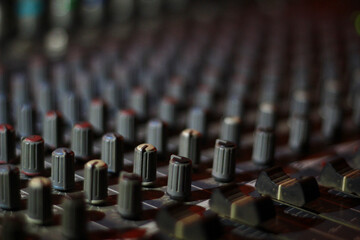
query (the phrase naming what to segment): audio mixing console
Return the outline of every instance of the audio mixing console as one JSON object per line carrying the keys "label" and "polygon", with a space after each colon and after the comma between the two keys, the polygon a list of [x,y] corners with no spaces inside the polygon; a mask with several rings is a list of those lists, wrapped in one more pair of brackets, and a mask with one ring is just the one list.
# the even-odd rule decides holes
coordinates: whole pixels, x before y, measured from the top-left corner
{"label": "audio mixing console", "polygon": [[360,6],[356,1],[239,1],[131,0],[61,0],[20,0],[0,2],[0,235],[2,239],[220,239],[360,239],[360,14],[356,11]]}

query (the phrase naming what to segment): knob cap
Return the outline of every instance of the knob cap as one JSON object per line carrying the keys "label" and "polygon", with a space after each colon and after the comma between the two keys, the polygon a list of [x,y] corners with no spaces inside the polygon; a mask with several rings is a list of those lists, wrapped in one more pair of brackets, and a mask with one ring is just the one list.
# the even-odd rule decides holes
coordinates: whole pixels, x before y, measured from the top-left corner
{"label": "knob cap", "polygon": [[306,116],[309,114],[310,108],[310,97],[308,92],[304,90],[300,89],[294,92],[291,107],[291,115],[301,115]]}
{"label": "knob cap", "polygon": [[62,191],[68,191],[74,188],[75,184],[74,175],[75,177],[75,167],[74,152],[69,149],[65,148],[58,148],[52,152],[52,160],[51,177],[53,188]]}
{"label": "knob cap", "polygon": [[173,128],[176,127],[177,123],[177,119],[178,105],[176,99],[175,99],[171,97],[167,97],[163,98],[160,104],[160,119],[167,123],[169,126]]}
{"label": "knob cap", "polygon": [[1,165],[0,168],[0,207],[3,209],[10,210],[19,209],[20,207],[20,199],[21,201],[20,192],[20,179],[19,170],[17,167],[9,165]]}
{"label": "knob cap", "polygon": [[275,129],[276,123],[276,112],[275,105],[269,102],[264,102],[260,104],[260,105],[257,117],[257,128],[270,128]]}
{"label": "knob cap", "polygon": [[16,138],[14,129],[11,125],[7,124],[1,124],[0,127],[0,163],[14,163],[16,160],[16,152],[15,154],[16,146]]}
{"label": "knob cap", "polygon": [[241,97],[235,96],[231,96],[227,101],[225,111],[225,116],[228,117],[235,117],[233,116],[239,117],[243,117],[244,109],[244,99]]}
{"label": "knob cap", "polygon": [[31,136],[30,136],[23,139],[21,145],[21,169],[24,174],[28,176],[35,176],[39,175],[43,172],[44,168],[44,142],[41,136],[35,135]]}
{"label": "knob cap", "polygon": [[191,159],[194,168],[198,167],[200,163],[200,155],[201,151],[200,144],[201,146],[202,135],[199,131],[192,129],[186,129],[181,132],[180,136],[179,149],[179,155],[187,158]]}
{"label": "knob cap", "polygon": [[45,225],[51,223],[53,214],[52,215],[51,183],[49,179],[44,177],[37,177],[32,179],[29,183],[29,187],[28,192],[29,192],[27,204],[27,214],[30,220],[36,224]]}
{"label": "knob cap", "polygon": [[47,83],[42,82],[39,88],[39,95],[37,98],[37,108],[42,112],[40,113],[45,114],[50,111],[54,109],[56,109],[55,106],[55,94],[53,90],[49,84]]}
{"label": "knob cap", "polygon": [[89,112],[89,120],[93,127],[96,132],[101,133],[105,132],[106,130],[107,118],[108,112],[107,105],[100,99],[95,99],[91,101]]}
{"label": "knob cap", "polygon": [[61,110],[67,123],[71,126],[72,126],[80,121],[80,113],[81,109],[80,108],[80,98],[75,93],[71,92],[66,92],[68,93],[63,93],[64,95],[62,96],[61,105]]}
{"label": "knob cap", "polygon": [[86,202],[94,205],[98,205],[103,203],[106,201],[107,195],[108,180],[107,179],[107,167],[106,163],[101,160],[91,160],[85,164],[84,175],[84,186],[85,198]]}
{"label": "knob cap", "polygon": [[116,126],[116,130],[119,134],[123,136],[125,141],[130,143],[132,144],[136,142],[136,118],[135,111],[134,111],[130,109],[126,110],[123,110],[119,112],[118,113],[116,122],[117,122]]}
{"label": "knob cap", "polygon": [[233,180],[235,176],[236,154],[236,147],[235,143],[228,141],[217,139],[215,144],[214,155],[212,174],[216,181],[223,182],[229,182]]}
{"label": "knob cap", "polygon": [[87,122],[83,122],[81,123],[75,124],[75,125],[72,130],[71,137],[71,148],[74,152],[75,153],[75,157],[81,159],[86,160],[90,157],[92,156],[93,150],[93,133],[91,124]]}
{"label": "knob cap", "polygon": [[107,133],[102,137],[101,152],[101,158],[108,166],[108,172],[114,173],[118,173],[123,169],[124,153],[124,141],[122,136],[115,133]]}
{"label": "knob cap", "polygon": [[253,150],[252,155],[252,159],[255,164],[264,165],[272,165],[272,164],[274,160],[275,140],[275,136],[273,130],[271,129],[262,128],[258,128],[255,133],[254,140]]}
{"label": "knob cap", "polygon": [[118,206],[118,211],[122,217],[129,219],[139,219],[142,211],[142,207],[141,178],[138,174],[122,172],[120,175],[119,183]]}
{"label": "knob cap", "polygon": [[29,136],[35,134],[36,128],[36,113],[34,109],[31,104],[25,104],[23,105],[22,105],[18,114],[17,121],[17,131],[20,136],[23,137]]}
{"label": "knob cap", "polygon": [[50,111],[46,113],[43,125],[44,126],[43,131],[43,135],[46,145],[47,145],[52,148],[56,148],[62,146],[63,144],[63,124],[64,124],[62,115],[59,112],[55,111]]}
{"label": "knob cap", "polygon": [[206,110],[201,108],[192,108],[190,111],[190,113],[188,119],[188,128],[196,130],[200,132],[203,136],[204,140],[207,138],[208,118],[208,114]]}
{"label": "knob cap", "polygon": [[147,91],[142,88],[136,88],[132,93],[130,101],[130,106],[136,113],[136,114],[139,118],[139,119],[143,120],[147,118],[149,113],[148,96]]}
{"label": "knob cap", "polygon": [[192,165],[192,161],[187,158],[175,155],[171,155],[169,166],[167,188],[167,192],[170,197],[175,200],[181,200],[179,201],[185,200],[189,198],[191,194],[191,181]]}
{"label": "knob cap", "polygon": [[223,121],[221,126],[220,139],[229,141],[235,143],[237,147],[238,146],[240,145],[241,124],[241,119],[238,117],[226,117]]}
{"label": "knob cap", "polygon": [[134,153],[134,159],[133,172],[141,176],[142,180],[142,185],[147,186],[152,185],[155,183],[156,179],[157,157],[157,150],[153,145],[146,143],[145,144],[141,144],[136,147]]}
{"label": "knob cap", "polygon": [[147,142],[155,146],[160,156],[160,157],[164,157],[167,151],[167,127],[166,123],[161,121],[162,120],[152,120],[148,122],[147,131]]}
{"label": "knob cap", "polygon": [[297,115],[293,115],[295,116],[291,117],[290,124],[289,143],[289,147],[294,151],[297,153],[302,153],[307,151],[309,145],[310,131],[310,122],[308,118],[303,116]]}
{"label": "knob cap", "polygon": [[82,194],[75,194],[67,195],[62,205],[63,209],[62,220],[62,233],[65,238],[70,239],[74,239],[78,240],[82,239],[86,239],[86,208],[84,198]]}

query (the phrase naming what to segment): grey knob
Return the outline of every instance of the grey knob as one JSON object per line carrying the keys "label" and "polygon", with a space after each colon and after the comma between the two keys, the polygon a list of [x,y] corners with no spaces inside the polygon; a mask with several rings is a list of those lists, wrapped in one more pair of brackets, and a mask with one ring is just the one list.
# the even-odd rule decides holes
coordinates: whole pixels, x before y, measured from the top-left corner
{"label": "grey knob", "polygon": [[106,163],[101,160],[91,160],[85,164],[84,173],[84,186],[85,200],[89,203],[95,205],[103,204],[106,200],[107,196],[107,189],[108,185],[107,174],[107,167]]}
{"label": "grey knob", "polygon": [[151,144],[155,146],[159,154],[159,157],[164,157],[167,151],[167,136],[168,134],[167,129],[167,125],[166,123],[161,121],[162,120],[150,120],[147,126],[147,138],[146,142]]}
{"label": "grey knob", "polygon": [[106,131],[107,119],[108,112],[107,107],[107,105],[100,99],[95,99],[91,101],[89,112],[89,120],[92,125],[93,126],[95,131],[99,133],[102,133]]}
{"label": "grey knob", "polygon": [[83,195],[78,193],[74,194],[67,195],[62,205],[63,209],[61,225],[62,225],[62,234],[66,239],[81,240],[87,239],[86,234],[86,207]]}
{"label": "grey knob", "polygon": [[61,110],[67,123],[71,126],[75,124],[80,121],[80,113],[81,109],[80,108],[80,100],[79,96],[74,93],[70,92],[65,92],[67,93],[63,93],[61,103]]}
{"label": "grey knob", "polygon": [[93,151],[93,133],[91,124],[87,122],[84,122],[76,124],[75,125],[72,130],[71,137],[71,148],[74,152],[75,153],[75,157],[79,159],[86,160],[92,155]]}
{"label": "grey knob", "polygon": [[130,100],[130,106],[136,113],[136,114],[139,118],[139,119],[143,120],[147,118],[149,113],[148,96],[147,91],[142,88],[136,88],[132,93]]}
{"label": "grey knob", "polygon": [[26,175],[32,177],[30,176],[35,176],[39,175],[43,172],[44,168],[44,142],[41,136],[35,135],[31,136],[30,136],[23,139],[21,145],[21,171]]}
{"label": "grey knob", "polygon": [[17,131],[19,135],[19,136],[24,137],[29,136],[35,134],[36,130],[36,113],[34,109],[31,104],[25,104],[20,107],[17,118]]}
{"label": "grey knob", "polygon": [[45,225],[51,223],[53,214],[52,213],[52,206],[51,187],[51,183],[49,179],[44,177],[37,177],[32,179],[29,183],[28,188],[28,194],[29,192],[27,203],[27,214],[30,220],[36,224]]}
{"label": "grey knob", "polygon": [[187,158],[175,155],[171,155],[169,166],[168,176],[167,189],[167,193],[172,199],[181,201],[189,198],[191,194],[191,187],[192,161]]}
{"label": "grey knob", "polygon": [[4,124],[7,123],[11,123],[11,119],[10,108],[8,97],[4,94],[0,94],[0,123]]}
{"label": "grey knob", "polygon": [[276,112],[275,105],[272,103],[268,102],[264,102],[260,104],[258,113],[257,118],[257,128],[270,128],[275,129],[276,123]]}
{"label": "grey knob", "polygon": [[74,188],[75,184],[74,175],[75,177],[75,165],[74,152],[69,149],[65,148],[58,148],[52,152],[52,157],[51,178],[52,184],[54,189],[61,191],[68,191]]}
{"label": "grey knob", "polygon": [[118,206],[118,211],[122,217],[129,219],[139,219],[141,215],[142,211],[142,195],[141,178],[138,174],[122,172],[120,175],[119,183]]}
{"label": "grey knob", "polygon": [[204,85],[200,86],[197,92],[195,100],[195,105],[198,107],[205,109],[211,110],[213,107],[213,97],[214,93],[213,92],[208,86]]}
{"label": "grey knob", "polygon": [[16,153],[15,155],[16,145],[15,132],[13,127],[11,125],[7,124],[1,124],[0,127],[0,163],[15,163],[16,159]]}
{"label": "grey knob", "polygon": [[5,240],[22,240],[26,239],[25,227],[26,225],[22,215],[6,215],[3,220],[2,231],[1,237]]}
{"label": "grey knob", "polygon": [[309,114],[310,108],[310,97],[308,92],[304,90],[300,89],[294,92],[291,107],[291,115],[301,115],[306,116]]}
{"label": "grey knob", "polygon": [[325,105],[322,109],[322,124],[321,129],[323,137],[329,142],[334,142],[340,137],[342,125],[343,115],[341,107],[337,105]]}
{"label": "grey knob", "polygon": [[201,150],[201,146],[200,148],[202,138],[202,134],[198,131],[193,129],[186,129],[181,132],[180,136],[179,145],[179,155],[188,158],[192,160],[193,166],[194,168],[198,167],[200,163],[200,159],[201,155],[200,156]]}
{"label": "grey knob", "polygon": [[114,111],[122,107],[122,99],[123,95],[121,94],[122,90],[116,81],[107,81],[103,89],[102,96],[108,105],[111,110]]}
{"label": "grey knob", "polygon": [[160,119],[167,123],[171,128],[177,127],[177,123],[178,117],[177,118],[178,106],[177,102],[174,98],[170,97],[164,97],[161,102],[160,105]]}
{"label": "grey knob", "polygon": [[184,105],[186,101],[186,93],[185,82],[182,78],[178,77],[176,77],[172,79],[168,90],[170,96],[174,97],[179,103],[179,104]]}
{"label": "grey knob", "polygon": [[147,186],[152,185],[154,184],[156,180],[157,160],[157,150],[153,145],[146,143],[138,145],[135,149],[134,154],[134,159],[133,172],[137,174],[142,177],[142,185]]}
{"label": "grey knob", "polygon": [[298,115],[294,115],[290,120],[289,146],[290,148],[297,153],[299,153],[306,152],[308,148],[309,144],[310,132],[310,122],[308,118],[304,116]]}
{"label": "grey knob", "polygon": [[236,154],[236,147],[235,143],[228,141],[217,139],[215,144],[214,155],[213,166],[212,171],[212,175],[216,181],[223,182],[229,182],[233,180],[235,176]]}
{"label": "grey knob", "polygon": [[0,207],[3,209],[10,210],[19,209],[20,207],[21,200],[20,193],[20,177],[19,170],[17,167],[10,165],[1,165],[0,168]]}
{"label": "grey knob", "polygon": [[37,107],[41,112],[41,113],[45,114],[50,111],[56,109],[55,106],[55,96],[56,96],[53,90],[49,84],[47,83],[41,83],[40,87],[39,88],[39,96],[37,96]]}
{"label": "grey knob", "polygon": [[203,135],[203,139],[206,140],[207,136],[208,120],[208,115],[207,111],[201,108],[192,108],[190,111],[188,118],[188,125],[187,123],[188,128],[193,129],[198,131]]}
{"label": "grey knob", "polygon": [[114,133],[107,133],[102,137],[101,152],[101,158],[108,166],[108,172],[114,173],[118,173],[123,169],[124,153],[124,140],[122,136],[118,134]]}
{"label": "grey knob", "polygon": [[240,97],[236,96],[231,96],[227,101],[225,111],[225,116],[228,117],[235,117],[233,116],[239,117],[243,117],[244,109],[244,99]]}
{"label": "grey knob", "polygon": [[50,111],[46,113],[43,124],[43,135],[45,143],[45,144],[51,148],[55,148],[59,147],[63,145],[63,127],[64,123],[63,118],[60,112],[54,111]]}
{"label": "grey knob", "polygon": [[29,101],[30,98],[28,85],[26,81],[25,76],[24,74],[19,74],[19,73],[15,75],[14,76],[11,82],[11,94],[12,98],[13,108],[15,111],[15,116],[18,117],[17,115],[22,105]]}
{"label": "grey knob", "polygon": [[125,141],[130,143],[132,144],[136,142],[136,116],[134,111],[130,109],[126,110],[123,110],[118,112],[116,123],[116,130],[119,134],[123,136]]}
{"label": "grey knob", "polygon": [[258,128],[255,132],[253,150],[252,155],[252,159],[255,164],[262,165],[272,165],[274,161],[275,141],[275,135],[272,129],[260,128]]}
{"label": "grey knob", "polygon": [[241,123],[241,119],[238,117],[226,117],[223,121],[221,126],[220,139],[225,140],[232,142],[236,144],[236,146],[240,146]]}

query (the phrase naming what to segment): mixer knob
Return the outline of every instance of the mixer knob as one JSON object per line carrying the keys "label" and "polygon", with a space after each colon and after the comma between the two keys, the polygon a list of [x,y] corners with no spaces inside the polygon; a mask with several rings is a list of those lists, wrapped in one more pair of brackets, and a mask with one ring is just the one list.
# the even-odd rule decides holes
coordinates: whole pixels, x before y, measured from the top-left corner
{"label": "mixer knob", "polygon": [[71,194],[67,195],[62,205],[63,209],[62,219],[61,224],[62,222],[62,232],[63,236],[67,239],[82,240],[87,239],[86,234],[86,208],[84,198],[82,194]]}
{"label": "mixer knob", "polygon": [[191,194],[191,183],[192,161],[187,158],[175,155],[171,155],[169,165],[167,188],[167,192],[171,199],[182,201],[189,198]]}
{"label": "mixer knob", "polygon": [[182,156],[188,158],[192,161],[194,169],[195,168],[199,167],[201,154],[201,148],[200,148],[202,136],[201,133],[195,130],[191,129],[186,129],[181,132],[180,136],[179,145],[179,156]]}
{"label": "mixer knob", "polygon": [[91,101],[89,112],[89,121],[92,125],[93,126],[95,131],[99,133],[102,133],[106,131],[107,119],[108,112],[107,107],[107,106],[103,101],[99,99],[96,99]]}
{"label": "mixer knob", "polygon": [[58,148],[52,152],[52,159],[51,178],[54,189],[61,191],[67,191],[73,189],[75,185],[74,177],[75,175],[75,167],[74,152],[69,149],[65,148]]}
{"label": "mixer knob", "polygon": [[62,115],[59,112],[55,111],[50,111],[46,113],[43,125],[43,135],[45,142],[45,144],[51,147],[52,148],[56,148],[62,145],[63,145],[63,124],[64,124]]}
{"label": "mixer knob", "polygon": [[223,121],[221,126],[220,139],[229,141],[235,143],[237,147],[238,146],[240,145],[241,124],[241,119],[238,117],[226,117]]}
{"label": "mixer knob", "polygon": [[334,105],[325,105],[322,109],[322,125],[321,130],[323,135],[326,140],[326,141],[331,143],[337,141],[339,138],[341,134],[342,123],[343,115],[342,110],[340,106]]}
{"label": "mixer knob", "polygon": [[79,96],[72,92],[65,92],[67,93],[63,93],[63,96],[61,100],[61,110],[64,115],[66,121],[71,127],[75,124],[80,121],[80,100]]}
{"label": "mixer knob", "polygon": [[28,191],[29,193],[27,203],[27,214],[30,220],[36,224],[45,225],[51,223],[53,214],[52,211],[51,183],[49,179],[44,177],[37,177],[32,179],[29,183],[29,187]]}
{"label": "mixer knob", "polygon": [[41,82],[39,89],[39,95],[37,98],[37,108],[42,112],[40,113],[45,114],[50,111],[54,109],[55,109],[55,94],[53,90],[49,84],[44,82]]}
{"label": "mixer knob", "polygon": [[126,110],[123,110],[118,112],[116,123],[116,130],[119,134],[123,136],[125,141],[132,144],[136,142],[136,118],[135,111],[134,111],[130,109]]}
{"label": "mixer knob", "polygon": [[235,117],[233,116],[239,117],[243,117],[244,109],[244,100],[242,97],[232,96],[227,101],[225,111],[225,116],[228,117]]}
{"label": "mixer knob", "polygon": [[9,165],[1,165],[0,168],[0,207],[3,209],[11,210],[20,208],[20,199],[21,201],[20,192],[20,179],[19,170],[17,167]]}
{"label": "mixer knob", "polygon": [[44,168],[44,142],[41,136],[35,135],[31,136],[30,136],[23,139],[21,145],[21,170],[25,175],[30,176],[34,176],[39,175],[43,172]]}
{"label": "mixer knob", "polygon": [[106,163],[101,160],[91,160],[85,164],[84,173],[84,186],[85,200],[89,203],[95,205],[103,204],[106,200],[107,196],[107,189],[108,185],[107,174],[107,167]]}
{"label": "mixer knob", "polygon": [[261,127],[262,128],[270,128],[275,129],[276,123],[276,112],[275,105],[269,102],[264,102],[260,104],[260,105],[257,117],[257,128]]}
{"label": "mixer knob", "polygon": [[76,124],[75,125],[72,130],[71,135],[71,148],[74,152],[75,153],[75,157],[83,160],[87,160],[92,155],[93,145],[93,133],[91,124],[87,122],[84,122]]}
{"label": "mixer knob", "polygon": [[118,211],[122,217],[129,219],[139,219],[142,211],[142,201],[141,182],[141,178],[138,174],[122,172],[120,175],[119,183],[118,206]]}
{"label": "mixer knob", "polygon": [[147,91],[142,88],[136,88],[132,93],[130,100],[130,105],[132,109],[136,112],[136,114],[139,118],[139,119],[143,120],[147,118],[149,113],[148,96]]}
{"label": "mixer knob", "polygon": [[214,158],[213,162],[212,175],[215,179],[216,181],[223,182],[229,182],[233,180],[235,176],[236,153],[236,146],[233,142],[217,139],[216,142],[214,152]]}
{"label": "mixer knob", "polygon": [[166,97],[164,98],[163,98],[160,104],[160,119],[167,123],[171,128],[175,128],[177,127],[178,113],[178,105],[176,99],[175,99],[171,97]]}
{"label": "mixer knob", "polygon": [[301,115],[305,116],[309,115],[310,109],[310,97],[308,91],[304,91],[306,90],[298,89],[300,90],[296,90],[293,94],[293,97],[291,107],[291,115]]}
{"label": "mixer knob", "polygon": [[152,120],[148,122],[147,131],[147,138],[146,142],[147,142],[155,146],[159,154],[159,158],[164,158],[167,151],[167,134],[168,136],[167,128],[167,124],[163,122],[160,120]]}
{"label": "mixer knob", "polygon": [[5,123],[9,123],[11,122],[11,118],[10,109],[9,101],[8,97],[4,94],[0,94],[0,123],[5,124]]}
{"label": "mixer knob", "polygon": [[153,145],[146,143],[145,144],[141,144],[136,147],[134,153],[134,159],[133,172],[141,176],[142,180],[142,185],[147,186],[152,185],[155,183],[156,179],[157,157],[157,150]]}
{"label": "mixer knob", "polygon": [[114,173],[118,173],[122,170],[123,166],[124,156],[124,141],[122,136],[115,133],[107,133],[102,137],[101,152],[101,158],[108,166],[108,172]]}
{"label": "mixer knob", "polygon": [[13,163],[16,161],[16,157],[15,150],[16,150],[15,133],[14,129],[11,125],[7,124],[1,124],[0,127],[0,163]]}
{"label": "mixer knob", "polygon": [[198,131],[203,135],[203,139],[206,140],[207,136],[208,120],[208,115],[207,111],[201,108],[192,108],[190,111],[188,118],[188,125],[187,123],[188,128],[197,130]]}
{"label": "mixer knob", "polygon": [[36,130],[36,113],[34,109],[31,104],[25,104],[20,107],[19,112],[17,118],[17,126],[18,134],[22,137],[30,136],[31,135],[35,134]]}
{"label": "mixer knob", "polygon": [[294,115],[290,120],[289,146],[290,148],[297,153],[303,153],[307,151],[309,145],[310,131],[310,122],[308,118],[302,116]]}
{"label": "mixer knob", "polygon": [[262,165],[269,165],[273,164],[274,160],[275,142],[275,135],[272,129],[258,128],[255,133],[254,140],[253,150],[252,155],[252,159],[255,164]]}

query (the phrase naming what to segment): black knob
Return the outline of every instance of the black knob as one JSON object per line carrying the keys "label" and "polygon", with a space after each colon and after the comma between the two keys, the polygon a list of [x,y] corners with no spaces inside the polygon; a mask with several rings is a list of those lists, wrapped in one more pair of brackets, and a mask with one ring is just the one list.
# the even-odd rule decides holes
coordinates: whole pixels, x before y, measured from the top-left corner
{"label": "black knob", "polygon": [[62,205],[63,209],[62,218],[62,234],[66,239],[81,240],[87,239],[86,234],[87,230],[86,229],[86,208],[84,198],[82,194],[73,194],[67,195]]}
{"label": "black knob", "polygon": [[137,174],[142,177],[142,185],[147,186],[152,185],[154,184],[156,180],[157,158],[157,150],[153,145],[146,143],[138,145],[135,149],[134,154],[134,159],[133,172]]}
{"label": "black knob", "polygon": [[108,172],[114,173],[118,173],[122,170],[123,166],[124,156],[124,141],[122,136],[118,134],[114,133],[107,133],[102,137],[101,152],[101,158],[108,166]]}
{"label": "black knob", "polygon": [[85,164],[84,173],[84,186],[85,200],[89,203],[95,205],[103,204],[106,200],[107,196],[107,189],[108,185],[107,174],[107,167],[106,163],[101,160],[91,160]]}
{"label": "black knob", "polygon": [[236,147],[235,143],[228,141],[217,139],[215,144],[214,155],[212,174],[216,181],[223,182],[229,182],[233,180],[235,176],[236,153]]}
{"label": "black knob", "polygon": [[93,133],[91,124],[87,122],[83,122],[81,123],[75,124],[72,130],[71,137],[71,148],[74,152],[76,158],[86,160],[90,157],[92,156],[93,150]]}
{"label": "black knob", "polygon": [[75,177],[75,165],[74,152],[69,149],[65,148],[58,148],[52,152],[52,158],[51,177],[53,188],[62,191],[68,191],[74,188],[75,184],[74,175]]}
{"label": "black knob", "polygon": [[19,209],[20,207],[21,200],[20,193],[20,177],[19,170],[17,167],[10,165],[1,165],[0,168],[0,207],[3,209],[10,210]]}
{"label": "black knob", "polygon": [[119,183],[118,206],[118,211],[122,217],[130,219],[139,219],[142,211],[142,207],[141,178],[138,174],[122,172],[120,175]]}
{"label": "black knob", "polygon": [[35,135],[31,136],[30,136],[23,139],[21,145],[21,171],[26,175],[32,177],[30,176],[35,176],[39,175],[43,172],[44,168],[44,142],[41,136]]}
{"label": "black knob", "polygon": [[15,149],[16,151],[15,133],[14,129],[11,125],[7,124],[1,124],[0,127],[0,163],[15,163],[16,159],[16,158]]}
{"label": "black knob", "polygon": [[201,150],[201,146],[200,148],[202,138],[202,134],[200,132],[193,129],[186,129],[181,132],[180,136],[179,145],[179,155],[188,158],[192,161],[194,169],[195,168],[200,164]]}
{"label": "black knob", "polygon": [[45,225],[51,223],[53,214],[52,213],[51,185],[50,179],[43,177],[37,177],[32,179],[29,183],[28,190],[29,193],[27,203],[27,214],[30,220],[36,224]]}
{"label": "black knob", "polygon": [[185,200],[189,198],[191,194],[191,181],[192,165],[192,161],[187,158],[175,155],[171,155],[169,165],[167,188],[167,192],[170,197],[175,200]]}

